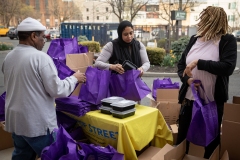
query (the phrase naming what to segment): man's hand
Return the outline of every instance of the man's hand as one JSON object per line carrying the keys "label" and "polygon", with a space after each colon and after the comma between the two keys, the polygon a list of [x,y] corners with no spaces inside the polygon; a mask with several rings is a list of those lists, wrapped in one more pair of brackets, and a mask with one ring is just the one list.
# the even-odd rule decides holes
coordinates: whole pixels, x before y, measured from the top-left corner
{"label": "man's hand", "polygon": [[86,81],[86,77],[84,73],[81,73],[79,70],[72,75],[77,78],[79,83],[85,83]]}
{"label": "man's hand", "polygon": [[112,70],[113,70],[119,73],[119,74],[123,74],[124,73],[124,69],[123,69],[121,64],[111,64],[109,68]]}
{"label": "man's hand", "polygon": [[190,77],[192,77],[192,70],[197,66],[198,60],[195,60],[193,61],[187,65],[183,73],[183,78],[185,75],[185,74]]}

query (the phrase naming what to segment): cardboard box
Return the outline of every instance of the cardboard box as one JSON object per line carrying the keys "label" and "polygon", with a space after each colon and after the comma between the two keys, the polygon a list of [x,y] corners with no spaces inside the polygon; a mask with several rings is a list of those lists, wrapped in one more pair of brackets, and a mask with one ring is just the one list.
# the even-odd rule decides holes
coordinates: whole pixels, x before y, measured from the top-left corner
{"label": "cardboard box", "polygon": [[0,125],[0,150],[8,149],[9,148],[14,147],[13,139],[12,138],[12,134],[8,132],[7,133],[4,129],[5,126],[4,123],[1,122]]}
{"label": "cardboard box", "polygon": [[[190,143],[189,152],[190,153],[186,154],[186,140],[179,144],[178,146],[174,147],[168,144],[167,144],[162,148],[150,147],[139,156],[138,158],[144,160],[207,160],[203,158],[200,158],[204,156],[204,151],[205,151],[204,147],[193,145],[195,144]],[[219,160],[219,145],[215,150],[211,156],[208,160]],[[228,156],[228,152],[226,151],[222,157],[221,160],[229,160]]]}
{"label": "cardboard box", "polygon": [[[157,154],[153,156],[151,160],[184,160],[206,160],[206,159],[192,155],[184,153],[186,152],[186,141],[185,139],[182,143],[175,147],[173,147],[169,145],[164,146]],[[209,159],[210,160],[219,160],[219,146],[218,146],[213,153]],[[163,151],[165,152],[160,152]],[[226,160],[225,158],[224,160]],[[191,146],[190,147],[191,149]]]}
{"label": "cardboard box", "polygon": [[179,104],[178,103],[178,99],[179,89],[157,89],[157,101],[154,100],[151,95],[146,96],[151,100],[150,106],[153,107],[158,108],[159,110],[162,114],[165,120],[168,125],[176,124],[177,118],[178,120],[181,105]]}
{"label": "cardboard box", "polygon": [[151,160],[152,157],[162,149],[160,148],[151,146],[145,150],[138,158],[138,160]]}
{"label": "cardboard box", "polygon": [[[240,144],[240,138],[237,137],[239,137],[240,127],[240,115],[239,117],[240,109],[240,97],[238,97],[234,96],[233,101],[234,103],[225,103],[224,106],[224,112],[222,126],[221,145],[221,155],[223,155],[226,150],[228,151],[229,155],[229,159],[234,160],[239,160],[240,158],[240,150],[239,152]],[[235,103],[239,103],[237,104],[233,104]]]}
{"label": "cardboard box", "polygon": [[170,124],[170,128],[173,136],[173,145],[176,145],[178,133],[178,128],[177,124],[172,124],[171,126]]}
{"label": "cardboard box", "polygon": [[[66,65],[71,69],[76,72],[79,70],[80,72],[85,73],[88,66],[92,66],[93,64],[94,53],[92,52],[88,52],[90,53],[73,54],[66,54]],[[79,95],[80,90],[82,83],[80,83],[73,92],[72,95],[77,96]]]}

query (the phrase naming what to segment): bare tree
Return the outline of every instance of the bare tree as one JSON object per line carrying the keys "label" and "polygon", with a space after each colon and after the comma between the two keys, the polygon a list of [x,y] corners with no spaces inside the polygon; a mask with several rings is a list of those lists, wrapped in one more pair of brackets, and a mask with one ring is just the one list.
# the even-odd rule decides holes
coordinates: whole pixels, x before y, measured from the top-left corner
{"label": "bare tree", "polygon": [[19,14],[19,11],[21,7],[21,3],[22,4],[20,0],[1,0],[0,3],[0,15],[2,19],[3,24],[5,27],[9,27],[10,23],[11,20],[14,16]]}
{"label": "bare tree", "polygon": [[51,0],[49,4],[52,7],[49,7],[49,11],[57,18],[60,23],[65,21],[68,20],[72,19],[73,17],[76,18],[76,17],[80,18],[82,14],[78,7],[77,7],[73,1],[69,1],[55,0]]}
{"label": "bare tree", "polygon": [[[160,0],[160,5],[159,14],[162,19],[167,21],[170,25],[170,26],[172,29],[173,30],[175,24],[173,23],[176,21],[172,20],[171,19],[171,15],[170,11],[173,10],[179,10],[179,8],[180,4],[175,2],[174,0],[174,3],[171,3],[171,0]],[[186,12],[190,10],[193,7],[200,4],[198,2],[197,0],[185,0],[183,4],[182,2],[182,11],[186,11]]]}
{"label": "bare tree", "polygon": [[[116,15],[118,17],[119,21],[120,22],[126,19],[132,22],[136,15],[137,15],[138,11],[140,11],[142,7],[144,7],[147,3],[148,5],[149,0],[106,0],[106,4],[107,2],[112,8],[112,13]],[[125,16],[126,15],[128,16]]]}

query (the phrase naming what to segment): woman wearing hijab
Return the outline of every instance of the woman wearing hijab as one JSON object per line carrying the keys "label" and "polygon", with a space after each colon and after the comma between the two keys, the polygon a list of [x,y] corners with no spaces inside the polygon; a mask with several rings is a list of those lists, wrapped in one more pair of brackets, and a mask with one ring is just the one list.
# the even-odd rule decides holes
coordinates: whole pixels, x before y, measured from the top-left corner
{"label": "woman wearing hijab", "polygon": [[140,76],[149,69],[150,65],[145,46],[140,42],[134,39],[134,31],[131,22],[127,21],[122,21],[119,25],[117,30],[118,34],[118,38],[112,41],[107,43],[102,50],[100,54],[95,63],[95,66],[101,69],[108,69],[116,72],[120,74],[124,74],[124,68],[123,70],[122,63],[126,60],[127,60],[131,62],[136,65],[139,71],[140,69]]}

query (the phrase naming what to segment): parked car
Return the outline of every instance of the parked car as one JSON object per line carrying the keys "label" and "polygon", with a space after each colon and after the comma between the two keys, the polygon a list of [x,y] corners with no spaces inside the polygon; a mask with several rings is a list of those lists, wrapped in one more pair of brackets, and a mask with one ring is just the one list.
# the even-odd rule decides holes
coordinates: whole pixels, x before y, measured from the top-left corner
{"label": "parked car", "polygon": [[43,33],[45,34],[46,41],[50,41],[51,39],[51,33],[54,33],[56,31],[54,30],[47,30]]}
{"label": "parked car", "polygon": [[5,28],[4,26],[0,24],[0,36],[7,36],[8,31],[9,33],[9,28]]}
{"label": "parked car", "polygon": [[16,28],[10,28],[8,34],[7,35],[11,40],[15,38],[18,39],[18,32]]}
{"label": "parked car", "polygon": [[234,30],[236,31],[232,31],[234,32],[232,33],[238,42],[239,40],[240,42],[240,30]]}
{"label": "parked car", "polygon": [[55,31],[50,33],[50,38],[53,39],[60,38],[60,34],[59,31]]}

